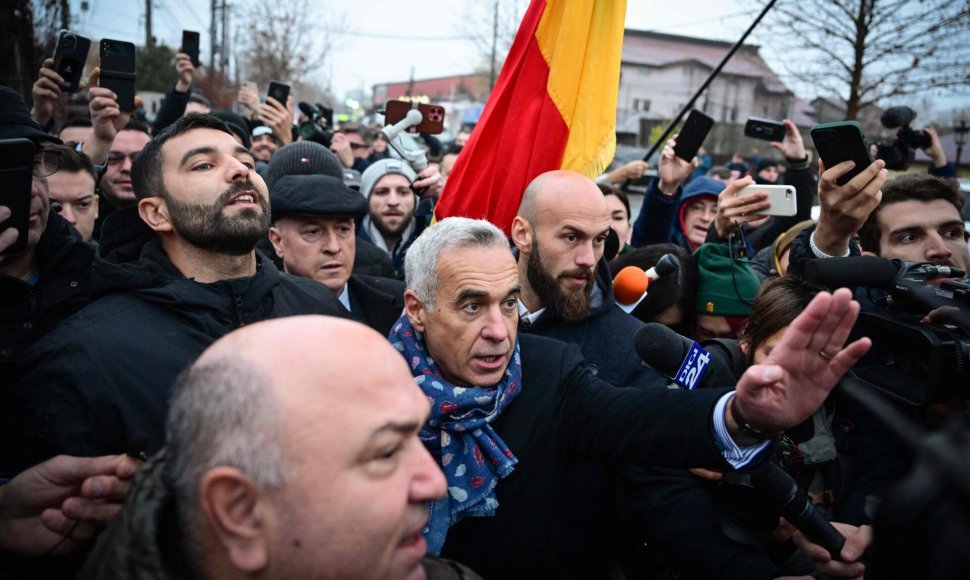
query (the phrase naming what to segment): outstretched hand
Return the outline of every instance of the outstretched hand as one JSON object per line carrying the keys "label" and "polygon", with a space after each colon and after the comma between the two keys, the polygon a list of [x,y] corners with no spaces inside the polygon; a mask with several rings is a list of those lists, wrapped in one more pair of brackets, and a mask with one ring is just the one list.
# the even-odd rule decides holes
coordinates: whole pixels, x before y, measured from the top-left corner
{"label": "outstretched hand", "polygon": [[852,292],[843,288],[831,294],[824,292],[818,294],[807,307],[792,323],[764,363],[751,366],[736,385],[735,409],[752,426],[763,432],[778,432],[797,425],[808,418],[820,407],[839,380],[870,348],[871,340],[863,338],[843,347],[857,318],[860,307],[852,298]]}

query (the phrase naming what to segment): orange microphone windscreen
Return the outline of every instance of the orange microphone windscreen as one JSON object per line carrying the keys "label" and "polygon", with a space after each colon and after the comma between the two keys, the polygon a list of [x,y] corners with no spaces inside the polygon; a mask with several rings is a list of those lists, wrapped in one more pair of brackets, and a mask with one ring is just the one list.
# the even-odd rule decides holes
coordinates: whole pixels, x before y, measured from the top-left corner
{"label": "orange microphone windscreen", "polygon": [[627,266],[620,271],[614,278],[613,283],[613,290],[616,301],[622,304],[627,305],[633,304],[639,300],[647,290],[649,283],[649,279],[646,274],[641,268],[634,266]]}

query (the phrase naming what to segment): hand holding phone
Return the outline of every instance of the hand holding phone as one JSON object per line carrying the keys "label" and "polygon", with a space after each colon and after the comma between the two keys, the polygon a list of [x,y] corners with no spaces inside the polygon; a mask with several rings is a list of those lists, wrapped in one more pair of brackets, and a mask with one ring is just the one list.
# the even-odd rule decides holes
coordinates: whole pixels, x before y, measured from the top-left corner
{"label": "hand holding phone", "polygon": [[860,173],[873,162],[868,143],[858,122],[854,121],[843,121],[816,125],[811,131],[812,139],[825,167],[830,169],[844,161],[853,161],[855,166],[836,180],[838,186],[844,185]]}
{"label": "hand holding phone", "polygon": [[194,67],[197,68],[200,66],[200,33],[196,31],[183,30],[182,37],[181,51],[189,56]]}
{"label": "hand holding phone", "polygon": [[290,92],[290,86],[286,84],[276,81],[270,81],[267,93],[267,99],[270,97],[274,98],[277,102],[284,107],[287,107],[287,102]]}
{"label": "hand holding phone", "polygon": [[753,138],[768,141],[780,142],[784,139],[786,132],[785,126],[782,122],[754,117],[750,117],[746,122],[744,129],[744,135]]}
{"label": "hand holding phone", "polygon": [[762,193],[766,200],[767,206],[752,208],[750,214],[761,216],[780,216],[787,217],[794,216],[797,212],[797,199],[795,187],[788,185],[751,184],[737,192],[737,198],[750,198],[753,194]]}

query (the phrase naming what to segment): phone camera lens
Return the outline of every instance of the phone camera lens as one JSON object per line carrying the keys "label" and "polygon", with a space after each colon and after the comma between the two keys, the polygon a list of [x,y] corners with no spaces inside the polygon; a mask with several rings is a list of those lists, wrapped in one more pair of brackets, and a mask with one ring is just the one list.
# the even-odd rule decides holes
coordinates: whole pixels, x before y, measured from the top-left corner
{"label": "phone camera lens", "polygon": [[64,37],[64,51],[73,51],[76,47],[77,39],[75,35],[71,34]]}

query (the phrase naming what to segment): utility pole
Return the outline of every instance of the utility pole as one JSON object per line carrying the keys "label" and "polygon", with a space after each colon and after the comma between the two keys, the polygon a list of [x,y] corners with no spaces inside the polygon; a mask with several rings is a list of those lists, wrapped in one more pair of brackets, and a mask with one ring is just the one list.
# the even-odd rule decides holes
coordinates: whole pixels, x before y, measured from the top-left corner
{"label": "utility pole", "polygon": [[210,27],[209,31],[210,41],[210,64],[214,69],[217,65],[216,55],[221,53],[220,47],[218,46],[217,39],[217,25],[218,21],[217,14],[217,0],[210,0]]}
{"label": "utility pole", "polygon": [[222,0],[221,11],[221,24],[222,28],[221,32],[220,55],[220,73],[224,78],[228,73],[229,54],[230,54],[228,39],[228,8],[226,0]]}
{"label": "utility pole", "polygon": [[146,7],[145,30],[145,47],[150,49],[153,45],[152,26],[152,0],[146,0],[145,3]]}
{"label": "utility pole", "polygon": [[493,25],[493,34],[491,54],[491,63],[489,85],[489,94],[493,90],[496,79],[496,58],[497,44],[498,22],[498,13],[499,5],[498,0],[495,0],[494,4]]}

